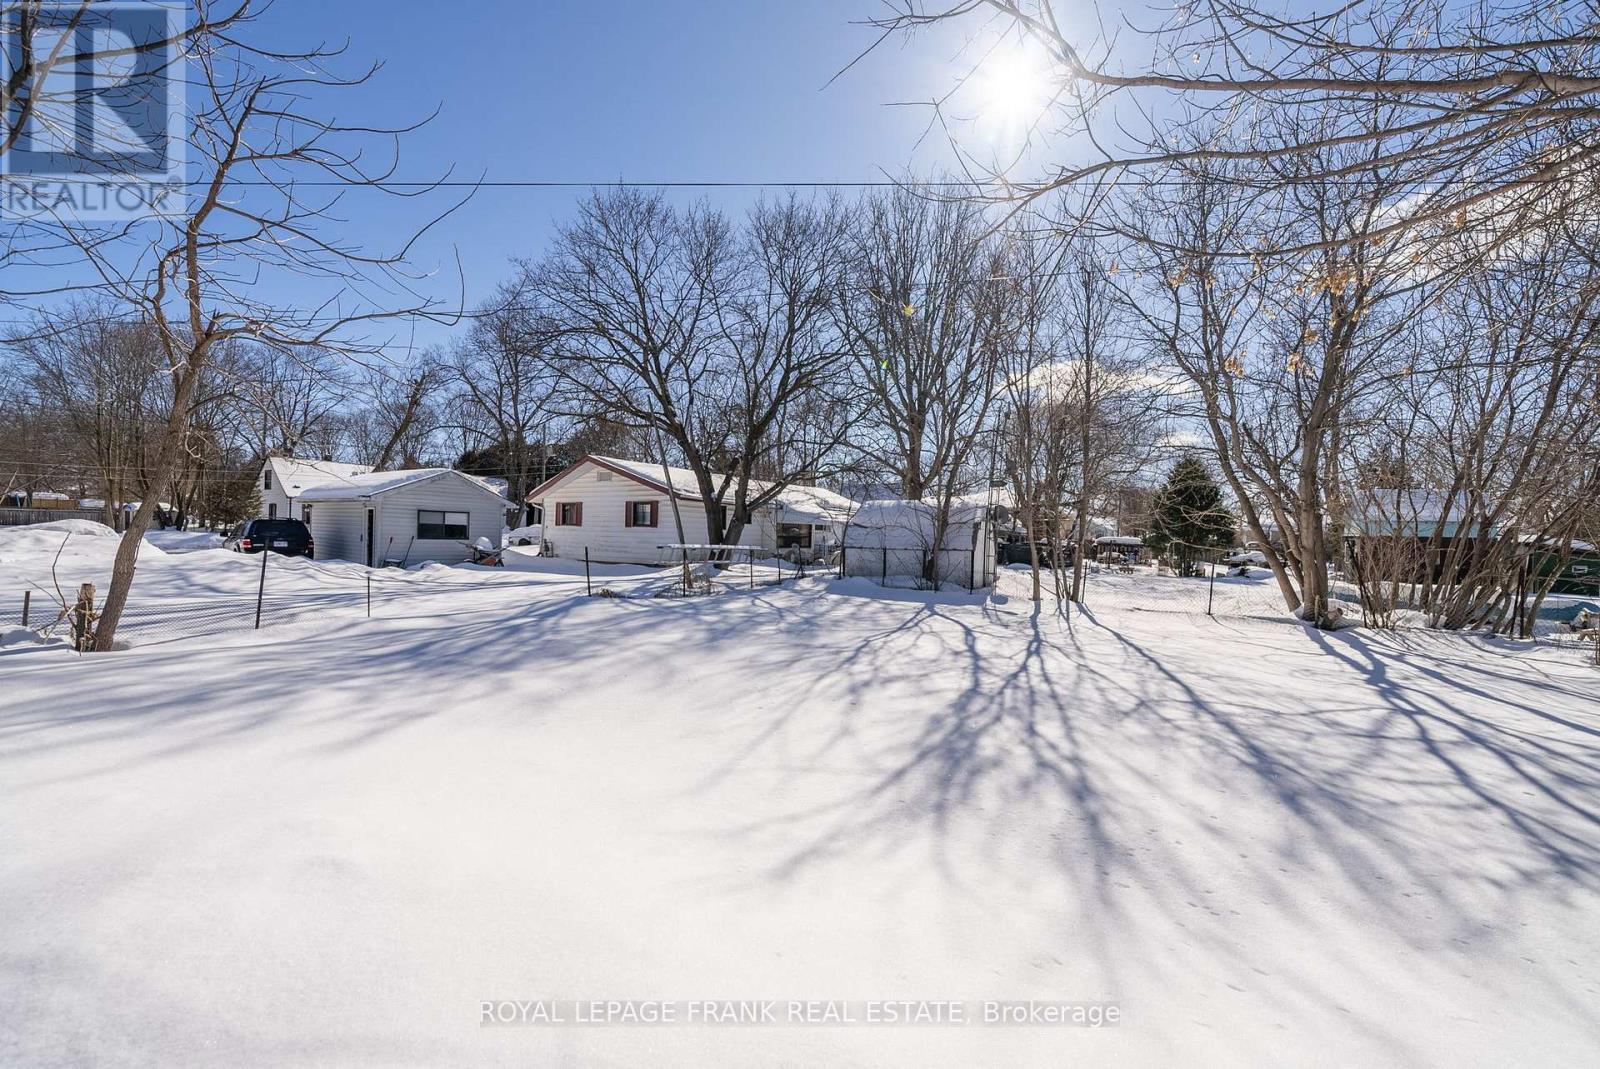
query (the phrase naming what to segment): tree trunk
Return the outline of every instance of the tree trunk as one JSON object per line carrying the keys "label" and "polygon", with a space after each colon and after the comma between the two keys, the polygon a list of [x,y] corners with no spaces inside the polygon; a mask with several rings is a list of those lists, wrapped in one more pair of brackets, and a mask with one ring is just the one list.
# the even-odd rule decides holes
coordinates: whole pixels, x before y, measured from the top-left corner
{"label": "tree trunk", "polygon": [[[98,653],[111,650],[133,580],[139,548],[158,504],[158,494],[146,492],[121,537],[114,560],[111,582],[95,635],[94,648]],[[176,468],[190,414],[190,404],[205,358],[205,353],[191,351],[188,368],[184,372],[174,393],[172,408],[167,421],[166,432],[150,482],[159,487],[170,480]]]}

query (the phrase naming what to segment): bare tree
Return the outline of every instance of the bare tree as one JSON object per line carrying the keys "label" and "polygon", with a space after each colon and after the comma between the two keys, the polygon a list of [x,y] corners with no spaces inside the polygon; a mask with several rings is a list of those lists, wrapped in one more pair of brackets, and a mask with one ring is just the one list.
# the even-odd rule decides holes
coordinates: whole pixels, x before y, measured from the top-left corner
{"label": "bare tree", "polygon": [[1019,292],[1006,268],[1006,251],[977,206],[954,201],[925,199],[904,188],[867,199],[852,233],[852,258],[846,291],[838,304],[841,325],[869,394],[868,419],[856,430],[855,442],[871,463],[894,477],[905,500],[928,500],[936,506],[931,554],[940,551],[951,501],[980,482],[987,465],[980,446],[993,432],[1002,355],[1011,346],[1016,326],[1014,307]]}
{"label": "bare tree", "polygon": [[456,409],[463,427],[479,442],[491,448],[507,481],[510,500],[523,502],[529,490],[546,476],[550,435],[560,417],[554,401],[559,378],[548,351],[557,333],[552,324],[542,322],[534,304],[514,286],[507,286],[480,310],[466,339],[455,345],[449,355],[449,370],[458,392]]}
{"label": "bare tree", "polygon": [[164,410],[159,375],[164,365],[160,346],[150,323],[114,319],[103,304],[76,302],[41,317],[35,330],[16,341],[16,350],[36,400],[71,436],[65,451],[95,475],[107,525],[117,525],[117,507],[134,492],[148,497],[149,480],[146,462]]}
{"label": "bare tree", "polygon": [[[1549,188],[1593,175],[1600,160],[1595,118],[1600,92],[1600,21],[1591,5],[1475,2],[1463,5],[1443,0],[1359,0],[1313,14],[1240,0],[1195,0],[1177,5],[1154,27],[1126,26],[1120,39],[1051,0],[886,0],[874,21],[886,36],[944,22],[967,21],[975,33],[1023,42],[1047,56],[1045,104],[1060,131],[1092,149],[1088,159],[1050,168],[1028,181],[1013,175],[990,191],[999,200],[1029,200],[1065,186],[1112,181],[1150,168],[1255,161],[1339,180],[1353,173],[1334,151],[1355,147],[1373,166],[1401,168],[1413,180],[1410,196],[1372,229],[1381,238],[1473,208],[1512,217],[1534,206]],[[1272,141],[1260,140],[1254,127],[1278,114],[1308,109],[1384,114],[1383,123],[1349,131],[1302,125],[1279,126]],[[1209,132],[1203,141],[1187,136],[1196,127]]]}
{"label": "bare tree", "polygon": [[[393,293],[414,294],[403,263],[409,241],[393,253],[367,254],[319,231],[338,195],[313,203],[295,178],[308,171],[339,184],[384,190],[393,159],[375,169],[359,149],[364,139],[397,135],[319,118],[304,107],[309,96],[364,83],[373,72],[345,78],[324,70],[327,52],[287,56],[250,50],[224,35],[210,35],[195,60],[196,96],[188,134],[190,156],[201,172],[197,189],[184,212],[146,219],[124,228],[114,244],[86,228],[66,227],[100,277],[103,291],[152,325],[171,384],[170,404],[151,465],[153,485],[166,485],[180,467],[196,404],[218,348],[238,338],[288,351],[374,352],[378,346],[359,337],[359,328],[399,316],[424,314],[435,304],[419,296],[408,308],[396,309]],[[132,584],[140,544],[155,510],[156,498],[146,494],[119,543],[109,589],[95,638],[96,650],[110,650]],[[281,273],[330,286],[328,303],[311,309],[266,301],[259,277]],[[366,283],[383,284],[389,291],[376,299],[363,296]]]}
{"label": "bare tree", "polygon": [[538,300],[536,322],[554,335],[549,351],[562,384],[562,409],[574,416],[599,414],[661,439],[656,455],[670,450],[692,472],[713,544],[736,540],[751,510],[778,494],[790,481],[814,472],[847,427],[846,399],[831,391],[843,352],[830,314],[839,268],[840,213],[832,206],[813,207],[796,201],[756,207],[743,229],[704,209],[675,210],[660,196],[625,190],[596,194],[581,207],[578,220],[564,229],[550,258],[524,265],[524,288]]}

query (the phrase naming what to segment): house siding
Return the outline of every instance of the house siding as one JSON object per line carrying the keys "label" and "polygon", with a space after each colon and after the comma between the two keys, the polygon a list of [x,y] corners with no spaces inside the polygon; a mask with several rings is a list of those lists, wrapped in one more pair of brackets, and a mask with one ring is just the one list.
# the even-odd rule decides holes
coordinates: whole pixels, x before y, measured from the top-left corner
{"label": "house siding", "polygon": [[316,544],[317,559],[333,559],[365,563],[365,504],[361,502],[312,502],[311,532]]}
{"label": "house siding", "polygon": [[[540,500],[546,519],[542,534],[556,556],[583,559],[586,548],[594,562],[652,564],[661,557],[660,545],[681,542],[703,544],[709,541],[703,506],[699,501],[679,499],[678,505],[684,526],[683,539],[679,538],[669,496],[624,476],[589,465],[551,490]],[[657,502],[657,527],[628,527],[625,522],[626,504],[636,501]],[[581,526],[559,525],[557,504],[565,502],[582,502],[583,522]]]}
{"label": "house siding", "polygon": [[[429,560],[453,563],[471,559],[470,543],[481,537],[498,547],[505,520],[505,505],[463,476],[446,475],[381,493],[367,500],[311,501],[312,515],[311,526],[319,558],[345,560],[365,564],[367,560],[366,533],[366,509],[375,508],[373,565],[380,565],[385,558],[404,559],[407,565]],[[461,512],[469,514],[468,537],[463,540],[416,540],[418,510]]]}
{"label": "house siding", "polygon": [[259,491],[259,501],[258,518],[268,518],[271,513],[268,505],[276,505],[276,518],[303,518],[297,508],[292,514],[290,508],[291,502],[281,485],[281,479],[273,472],[272,489],[262,487],[271,465],[264,464],[257,477],[256,485]]}
{"label": "house siding", "polygon": [[[375,563],[386,558],[404,558],[408,564],[423,560],[432,560],[450,563],[471,559],[469,544],[482,536],[493,546],[499,545],[505,521],[505,507],[495,499],[458,476],[442,476],[387,492],[372,499],[377,505]],[[416,540],[418,510],[465,512],[469,514],[468,537],[464,540]]]}

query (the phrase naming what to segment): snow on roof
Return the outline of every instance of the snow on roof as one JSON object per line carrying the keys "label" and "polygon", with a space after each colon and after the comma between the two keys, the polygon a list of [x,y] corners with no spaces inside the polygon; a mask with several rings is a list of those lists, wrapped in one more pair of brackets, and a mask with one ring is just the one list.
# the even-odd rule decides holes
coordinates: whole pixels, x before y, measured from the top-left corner
{"label": "snow on roof", "polygon": [[1142,538],[1132,536],[1108,535],[1095,538],[1096,544],[1101,545],[1144,546]]}
{"label": "snow on roof", "polygon": [[[629,460],[599,455],[592,455],[583,459],[618,469],[642,481],[666,490],[669,485],[666,480],[670,477],[670,489],[676,496],[700,499],[699,482],[691,469],[669,466],[664,470],[662,464]],[[574,465],[562,474],[574,471],[581,466],[582,462]]]}
{"label": "snow on roof", "polygon": [[462,472],[465,476],[482,484],[488,489],[503,497],[507,496],[507,492],[509,488],[509,483],[507,479],[490,476],[483,476]]}
{"label": "snow on roof", "polygon": [[[931,545],[938,505],[927,501],[888,499],[862,502],[846,530],[845,544],[850,547],[919,548]],[[943,543],[947,548],[963,545],[971,541],[970,527],[985,514],[988,502],[952,501]]]}
{"label": "snow on roof", "polygon": [[299,496],[306,502],[353,500],[363,499],[442,476],[459,476],[475,488],[498,498],[499,494],[480,480],[449,468],[421,468],[399,471],[371,472],[349,476],[335,482],[329,482],[307,488]]}
{"label": "snow on roof", "polygon": [[287,457],[270,457],[267,461],[273,472],[276,484],[290,498],[296,497],[309,488],[373,472],[372,466],[311,459]]}
{"label": "snow on roof", "polygon": [[[1522,544],[1546,544],[1553,548],[1559,549],[1567,545],[1567,540],[1560,538],[1546,538],[1534,533],[1526,533],[1518,536],[1517,541]],[[1574,537],[1570,542],[1571,549],[1575,552],[1586,553],[1592,553],[1596,552],[1595,544]]]}
{"label": "snow on roof", "polygon": [[858,510],[858,503],[842,495],[821,487],[790,485],[783,489],[772,502],[776,507],[780,520],[820,523],[847,523]]}
{"label": "snow on roof", "polygon": [[[661,464],[590,454],[529,494],[529,500],[538,500],[545,488],[565,477],[576,473],[586,464],[613,469],[664,492],[670,491],[679,498],[698,501],[702,498],[698,480],[691,469],[669,465],[664,471]],[[783,488],[771,502],[783,515],[798,522],[841,523],[848,521],[858,504],[849,498],[825,488],[792,484]],[[751,479],[749,490],[752,496],[763,494],[774,484],[769,481]],[[720,483],[720,476],[714,476],[714,486]]]}
{"label": "snow on roof", "polygon": [[1445,491],[1427,488],[1406,488],[1402,489],[1370,489],[1356,494],[1348,526],[1359,533],[1386,534],[1401,531],[1421,537],[1437,530],[1446,535],[1452,535],[1466,519],[1476,520],[1472,527],[1481,527],[1481,517],[1467,517],[1466,495],[1459,492],[1453,495]]}

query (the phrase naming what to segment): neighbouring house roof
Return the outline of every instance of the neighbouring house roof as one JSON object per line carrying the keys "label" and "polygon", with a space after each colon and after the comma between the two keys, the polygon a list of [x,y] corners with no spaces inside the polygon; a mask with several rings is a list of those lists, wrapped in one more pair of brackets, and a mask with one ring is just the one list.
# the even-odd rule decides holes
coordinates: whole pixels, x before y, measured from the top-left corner
{"label": "neighbouring house roof", "polygon": [[[782,489],[770,504],[775,506],[779,521],[841,524],[849,522],[859,508],[858,503],[840,494],[820,487],[792,485]],[[761,484],[763,488],[770,484]]]}
{"label": "neighbouring house roof", "polygon": [[293,498],[300,496],[303,491],[312,487],[343,480],[373,472],[372,466],[292,457],[269,457],[266,463],[272,470],[276,487],[280,488],[286,496]]}
{"label": "neighbouring house roof", "polygon": [[[665,469],[659,464],[590,454],[582,458],[531,491],[526,498],[530,502],[540,501],[553,489],[565,480],[579,474],[586,464],[613,472],[658,492],[697,502],[702,499],[698,481],[693,471],[686,468],[670,466]],[[781,517],[797,522],[840,523],[847,522],[858,506],[849,498],[821,487],[790,485],[783,488],[775,498],[760,507],[774,507]],[[765,493],[773,484],[768,481],[751,479],[750,491],[753,496]]]}
{"label": "neighbouring house roof", "polygon": [[[1350,533],[1368,535],[1398,535],[1417,538],[1429,538],[1437,533],[1441,537],[1454,537],[1461,533],[1472,537],[1481,532],[1482,519],[1468,516],[1464,495],[1428,488],[1407,488],[1403,489],[1374,489],[1361,492],[1353,500],[1347,525]],[[1492,525],[1487,532],[1493,536],[1498,528]]]}
{"label": "neighbouring house roof", "polygon": [[334,501],[363,500],[398,489],[441,478],[458,478],[470,487],[498,500],[507,508],[512,504],[481,480],[449,468],[422,468],[401,471],[373,472],[348,476],[336,482],[328,482],[307,488],[299,496],[302,501],[311,503]]}
{"label": "neighbouring house roof", "polygon": [[463,472],[461,474],[481,483],[486,487],[502,497],[508,497],[509,483],[507,479],[490,476],[480,476]]}
{"label": "neighbouring house roof", "polygon": [[[1525,545],[1539,545],[1546,546],[1555,551],[1564,551],[1569,544],[1566,539],[1552,538],[1546,538],[1536,534],[1529,533],[1518,536],[1517,541]],[[1597,552],[1595,544],[1575,538],[1570,540],[1571,550],[1575,553],[1593,553]]]}
{"label": "neighbouring house roof", "polygon": [[1145,544],[1141,538],[1133,536],[1108,535],[1095,538],[1094,540],[1097,545],[1118,546],[1137,546],[1141,547]]}

